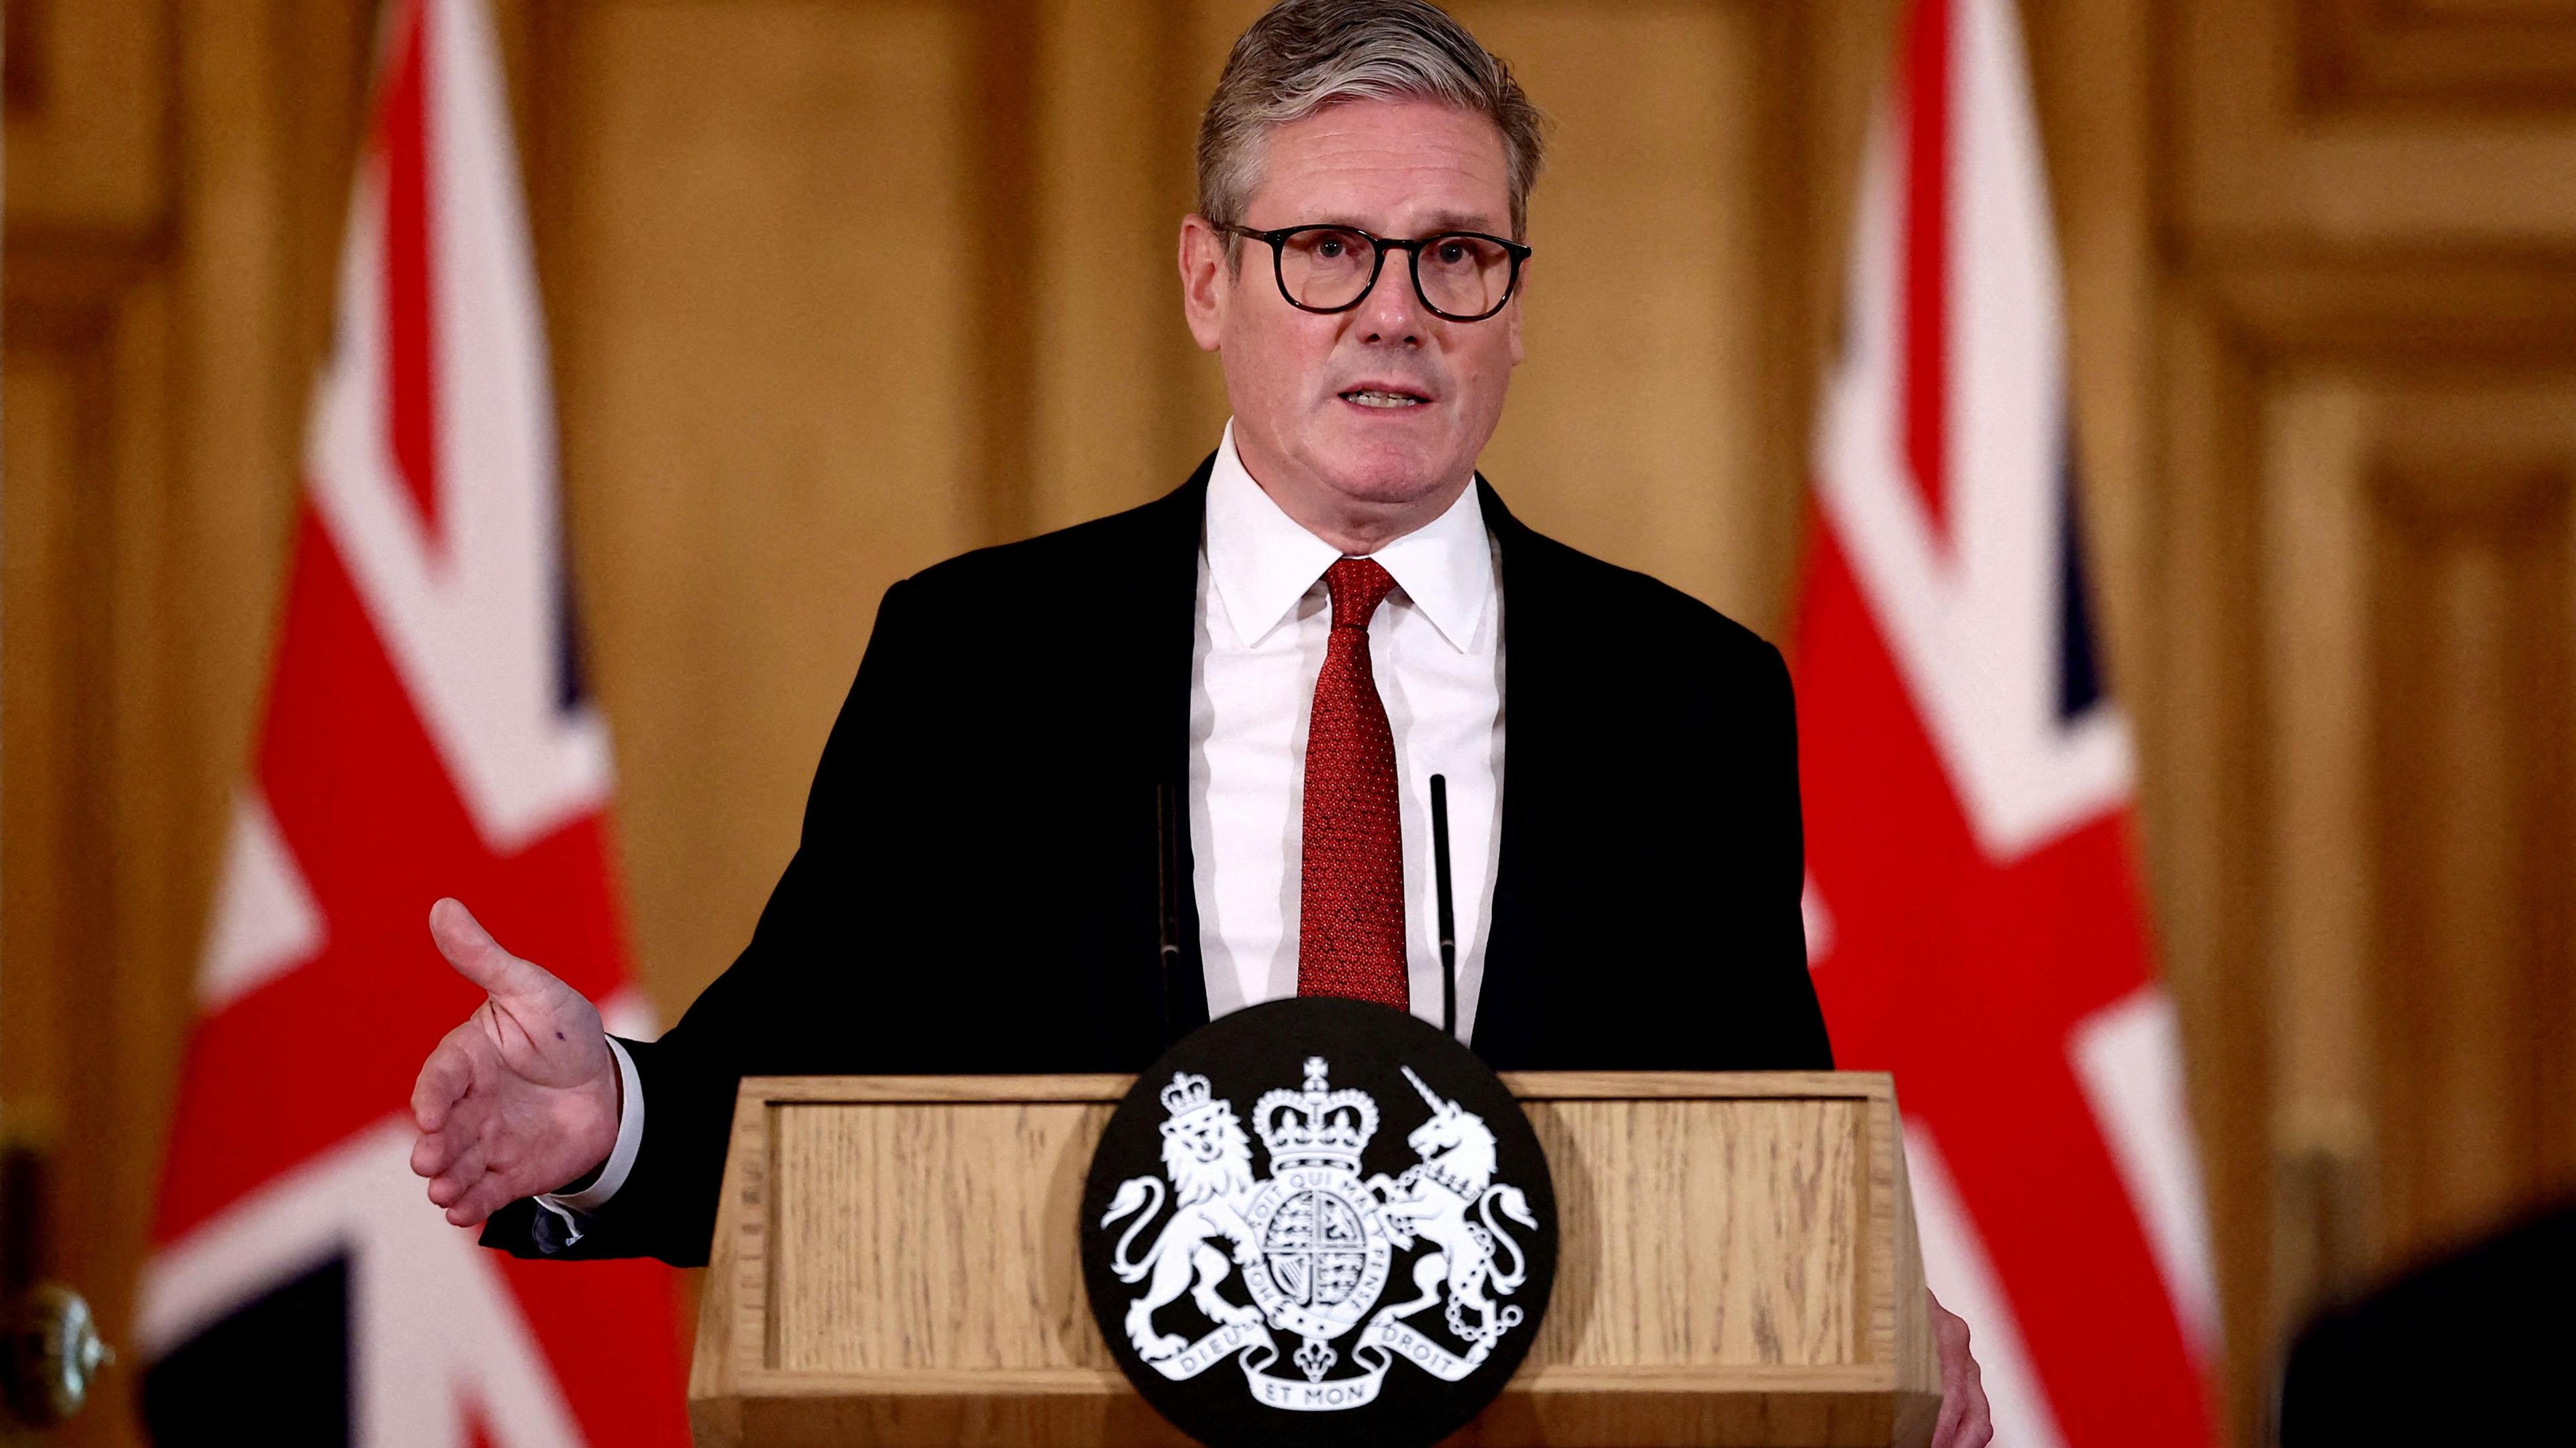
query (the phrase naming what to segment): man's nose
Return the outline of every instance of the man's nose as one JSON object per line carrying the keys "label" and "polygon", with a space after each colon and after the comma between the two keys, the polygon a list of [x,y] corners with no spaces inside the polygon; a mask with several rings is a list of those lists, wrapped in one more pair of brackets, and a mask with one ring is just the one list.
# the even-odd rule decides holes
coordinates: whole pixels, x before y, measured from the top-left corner
{"label": "man's nose", "polygon": [[1407,253],[1389,252],[1377,281],[1358,309],[1357,320],[1362,341],[1416,347],[1422,346],[1429,318],[1416,291]]}

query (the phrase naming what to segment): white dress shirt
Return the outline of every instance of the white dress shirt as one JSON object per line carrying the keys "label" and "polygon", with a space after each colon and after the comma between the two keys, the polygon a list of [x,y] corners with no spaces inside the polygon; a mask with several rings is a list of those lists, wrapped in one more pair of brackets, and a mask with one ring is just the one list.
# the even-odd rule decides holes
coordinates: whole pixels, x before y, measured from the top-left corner
{"label": "white dress shirt", "polygon": [[[1211,472],[1199,567],[1190,728],[1189,824],[1210,1017],[1297,992],[1305,738],[1315,684],[1332,622],[1324,572],[1343,555],[1293,521],[1247,473],[1235,449],[1229,421]],[[1498,856],[1503,745],[1501,609],[1498,556],[1472,485],[1440,517],[1373,554],[1397,584],[1369,623],[1371,659],[1396,751],[1412,1012],[1436,1026],[1443,1006],[1429,780],[1446,775],[1455,910],[1459,1038],[1470,1038],[1480,991]],[[622,1073],[622,1115],[613,1153],[594,1182],[578,1193],[537,1197],[578,1239],[582,1214],[598,1210],[624,1185],[640,1146],[644,1110],[636,1071],[612,1040]]]}
{"label": "white dress shirt", "polygon": [[[1236,452],[1229,422],[1211,473],[1201,557],[1193,673],[1189,797],[1195,889],[1210,1016],[1297,993],[1305,738],[1316,680],[1327,651],[1332,611],[1323,575],[1342,553],[1293,521],[1249,475]],[[1458,965],[1458,1035],[1472,1033],[1495,877],[1503,752],[1501,598],[1497,556],[1472,485],[1440,517],[1372,554],[1397,583],[1369,624],[1371,661],[1396,748],[1412,1013],[1437,1025],[1442,1005],[1429,780],[1446,775]]]}

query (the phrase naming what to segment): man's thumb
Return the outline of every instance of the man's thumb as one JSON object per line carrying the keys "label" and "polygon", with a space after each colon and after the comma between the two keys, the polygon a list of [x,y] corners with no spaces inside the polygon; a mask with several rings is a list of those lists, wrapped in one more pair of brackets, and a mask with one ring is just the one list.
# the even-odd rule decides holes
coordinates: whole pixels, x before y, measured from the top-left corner
{"label": "man's thumb", "polygon": [[453,898],[442,898],[432,906],[429,917],[430,932],[438,949],[459,974],[491,994],[504,995],[532,987],[537,968],[505,951],[464,905]]}

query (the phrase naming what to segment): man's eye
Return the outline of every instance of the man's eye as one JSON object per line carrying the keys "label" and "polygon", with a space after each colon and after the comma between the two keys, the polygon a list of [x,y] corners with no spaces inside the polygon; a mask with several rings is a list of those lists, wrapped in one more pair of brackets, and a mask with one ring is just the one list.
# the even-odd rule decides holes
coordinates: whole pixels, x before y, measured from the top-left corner
{"label": "man's eye", "polygon": [[1329,259],[1339,259],[1346,251],[1344,243],[1337,239],[1328,239],[1319,243],[1316,249],[1319,255]]}
{"label": "man's eye", "polygon": [[1467,259],[1467,249],[1462,243],[1450,242],[1438,248],[1437,259],[1444,264],[1453,265],[1460,263]]}

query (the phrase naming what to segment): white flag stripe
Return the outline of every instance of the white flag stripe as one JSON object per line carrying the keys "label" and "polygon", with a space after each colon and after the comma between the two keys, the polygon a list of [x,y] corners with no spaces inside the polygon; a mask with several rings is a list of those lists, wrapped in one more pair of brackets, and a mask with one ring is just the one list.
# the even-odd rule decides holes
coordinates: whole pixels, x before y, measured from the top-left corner
{"label": "white flag stripe", "polygon": [[2185,1098],[2175,1006],[2160,985],[2149,984],[2080,1024],[2070,1044],[2071,1060],[2143,1227],[2180,1320],[2205,1360],[2214,1360],[2221,1334],[2200,1170]]}
{"label": "white flag stripe", "polygon": [[649,1042],[658,1038],[661,1031],[658,1016],[650,1002],[639,990],[629,986],[620,989],[597,1004],[607,1033],[626,1039]]}
{"label": "white flag stripe", "polygon": [[208,1015],[313,957],[325,940],[322,917],[262,795],[248,787],[235,800],[207,950],[196,981],[200,1011]]}
{"label": "white flag stripe", "polygon": [[1972,1353],[1978,1363],[1992,1413],[1995,1448],[2065,1448],[2065,1440],[2050,1409],[2017,1322],[1988,1255],[1929,1130],[1919,1118],[1908,1118],[1904,1125],[1906,1154],[1929,1289],[1947,1310],[1962,1318],[1970,1328]]}
{"label": "white flag stripe", "polygon": [[163,1353],[294,1276],[345,1253],[349,1270],[352,1434],[362,1444],[466,1443],[468,1411],[476,1414],[500,1448],[557,1448],[585,1441],[545,1366],[546,1362],[492,1256],[426,1206],[407,1164],[414,1136],[407,1122],[395,1119],[274,1180],[151,1259],[141,1285],[135,1333],[147,1359]]}

